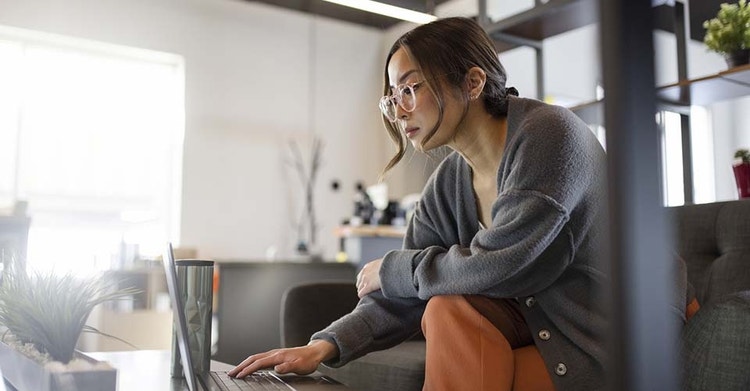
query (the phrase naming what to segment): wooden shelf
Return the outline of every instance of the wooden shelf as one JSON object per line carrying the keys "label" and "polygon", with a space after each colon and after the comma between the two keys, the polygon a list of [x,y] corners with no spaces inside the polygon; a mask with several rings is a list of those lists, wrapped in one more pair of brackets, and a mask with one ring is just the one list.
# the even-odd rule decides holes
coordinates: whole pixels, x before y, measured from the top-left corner
{"label": "wooden shelf", "polygon": [[[496,48],[499,53],[522,46],[533,46],[538,45],[545,39],[598,22],[599,17],[598,0],[551,0],[546,3],[490,24],[485,29],[496,42]],[[652,7],[670,7],[674,5],[674,0],[652,0]]]}
{"label": "wooden shelf", "polygon": [[493,23],[486,27],[488,34],[498,41],[496,45],[498,52],[506,51],[521,46],[521,42],[511,42],[515,38],[532,41],[540,42],[544,39],[594,23],[598,20],[598,0],[552,0],[544,4]]}
{"label": "wooden shelf", "polygon": [[[745,96],[750,96],[750,65],[744,65],[717,74],[684,81],[657,88],[657,95],[661,109],[689,114],[689,110],[685,106],[696,105],[704,105]],[[568,108],[589,124],[603,124],[604,119],[603,110],[603,100],[598,100],[577,105]]]}
{"label": "wooden shelf", "polygon": [[346,225],[337,227],[334,231],[334,235],[337,237],[393,237],[400,238],[404,236],[406,232],[406,227],[402,226],[380,225],[381,226],[370,225],[352,226]]}
{"label": "wooden shelf", "polygon": [[695,105],[704,105],[725,100],[738,98],[750,95],[750,65],[746,65],[738,67],[712,75],[690,80],[685,80],[666,86],[657,89],[657,95],[660,99],[669,103],[686,106]]}

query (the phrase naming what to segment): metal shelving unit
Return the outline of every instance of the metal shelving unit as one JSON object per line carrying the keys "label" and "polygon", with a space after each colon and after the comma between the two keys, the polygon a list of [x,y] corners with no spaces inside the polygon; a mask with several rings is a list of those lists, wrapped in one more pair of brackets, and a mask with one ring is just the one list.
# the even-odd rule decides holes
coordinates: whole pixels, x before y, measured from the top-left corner
{"label": "metal shelving unit", "polygon": [[[544,98],[544,80],[542,43],[545,39],[598,22],[600,18],[598,0],[550,0],[545,3],[537,0],[533,8],[498,21],[490,22],[486,15],[486,0],[480,0],[480,20],[488,33],[495,41],[497,50],[501,52],[524,46],[533,48],[536,53],[537,98]],[[671,0],[650,0],[651,12],[649,16],[652,28],[660,29],[674,33],[677,40],[677,54],[678,80],[684,83],[687,79],[687,47],[685,6],[682,2]],[[677,112],[681,117],[682,137],[684,198],[687,205],[693,203],[692,153],[691,148],[689,110],[673,102],[660,103],[659,108]],[[593,101],[571,107],[571,110],[589,124],[601,124],[603,117],[602,101]]]}
{"label": "metal shelving unit", "polygon": [[702,105],[738,98],[745,96],[750,95],[750,65],[740,66],[716,74],[689,80],[684,80],[657,89],[657,95],[662,101],[679,106]]}
{"label": "metal shelving unit", "polygon": [[487,25],[485,29],[497,42],[496,46],[499,52],[507,51],[522,46],[530,46],[541,45],[543,40],[594,23],[598,21],[598,0],[554,0],[536,6],[526,11]]}
{"label": "metal shelving unit", "polygon": [[[654,89],[654,58],[642,55],[653,51],[652,31],[655,19],[664,20],[665,11],[673,16],[673,27],[677,37],[678,77],[681,82],[687,79],[685,23],[684,4],[668,0],[550,0],[527,11],[496,22],[489,21],[486,15],[486,0],[479,0],[480,21],[494,39],[500,52],[521,46],[533,47],[537,53],[537,85],[543,85],[544,76],[541,70],[542,40],[602,20],[601,37],[604,86],[607,91],[607,106],[600,100],[571,108],[589,123],[603,123],[607,129],[609,188],[610,242],[606,256],[611,259],[612,293],[609,305],[612,310],[613,324],[611,336],[612,360],[610,367],[609,390],[641,390],[654,389],[673,391],[678,390],[678,329],[670,320],[669,300],[673,283],[668,265],[670,242],[659,187],[660,157],[654,113],[657,107],[656,96],[641,93]],[[680,84],[677,95],[687,88],[692,99],[701,93]],[[683,110],[683,135],[689,135],[689,128],[685,131],[687,116]],[[660,97],[671,94],[669,86],[660,90]],[[692,186],[689,195],[685,201],[692,202]],[[690,139],[683,137],[683,149]],[[665,259],[663,266],[653,260]],[[538,95],[543,97],[543,88],[539,87]],[[671,104],[680,108],[680,100]],[[730,77],[745,76],[733,73]]]}

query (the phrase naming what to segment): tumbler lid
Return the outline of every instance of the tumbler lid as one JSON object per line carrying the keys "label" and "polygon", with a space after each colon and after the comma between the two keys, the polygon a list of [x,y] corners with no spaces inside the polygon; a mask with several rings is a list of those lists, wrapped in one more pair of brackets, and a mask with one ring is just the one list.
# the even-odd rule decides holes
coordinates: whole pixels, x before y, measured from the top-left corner
{"label": "tumbler lid", "polygon": [[211,266],[215,265],[213,260],[209,260],[187,259],[179,259],[177,260],[176,261],[176,266]]}

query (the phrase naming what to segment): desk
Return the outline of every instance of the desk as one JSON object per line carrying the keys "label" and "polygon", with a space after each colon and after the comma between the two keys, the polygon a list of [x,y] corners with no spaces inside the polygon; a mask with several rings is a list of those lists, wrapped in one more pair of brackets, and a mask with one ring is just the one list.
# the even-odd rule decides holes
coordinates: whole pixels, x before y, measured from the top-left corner
{"label": "desk", "polygon": [[[117,391],[186,391],[187,387],[182,379],[172,379],[170,375],[170,350],[142,350],[140,351],[114,352],[102,352],[88,353],[86,354],[100,361],[107,361],[118,370],[117,383]],[[349,391],[349,387],[339,384],[332,384],[308,377],[292,375],[279,375],[298,390],[335,391]],[[234,367],[221,362],[211,360],[211,371],[228,371]],[[314,376],[321,376],[320,372],[314,372]]]}
{"label": "desk", "polygon": [[[170,374],[171,366],[170,350],[140,350],[138,351],[84,353],[88,356],[100,361],[109,362],[111,366],[117,369],[117,391],[188,391],[183,379],[172,379]],[[220,371],[229,371],[234,366],[211,360],[211,370]],[[5,384],[8,391],[16,391],[7,381]]]}
{"label": "desk", "polygon": [[[170,374],[171,364],[170,350],[141,350],[140,351],[106,352],[85,353],[95,359],[108,362],[117,369],[118,391],[130,391],[165,390],[188,390],[181,379],[172,379]],[[220,371],[228,371],[234,366],[211,360],[211,370]]]}

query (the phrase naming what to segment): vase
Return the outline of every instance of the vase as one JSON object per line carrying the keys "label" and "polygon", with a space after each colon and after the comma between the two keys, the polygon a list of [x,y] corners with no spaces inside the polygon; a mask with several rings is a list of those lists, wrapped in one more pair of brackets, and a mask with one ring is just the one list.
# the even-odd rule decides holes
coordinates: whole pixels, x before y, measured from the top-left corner
{"label": "vase", "polygon": [[117,387],[117,373],[115,369],[107,365],[101,367],[95,364],[101,363],[81,353],[76,353],[75,357],[89,362],[95,368],[84,370],[53,370],[33,360],[4,342],[0,342],[0,365],[4,379],[19,391],[115,391]]}
{"label": "vase", "polygon": [[724,54],[724,56],[726,61],[729,68],[731,68],[743,65],[750,63],[750,49],[743,49]]}
{"label": "vase", "polygon": [[736,182],[738,190],[739,198],[750,198],[750,163],[743,162],[733,165],[733,169]]}

